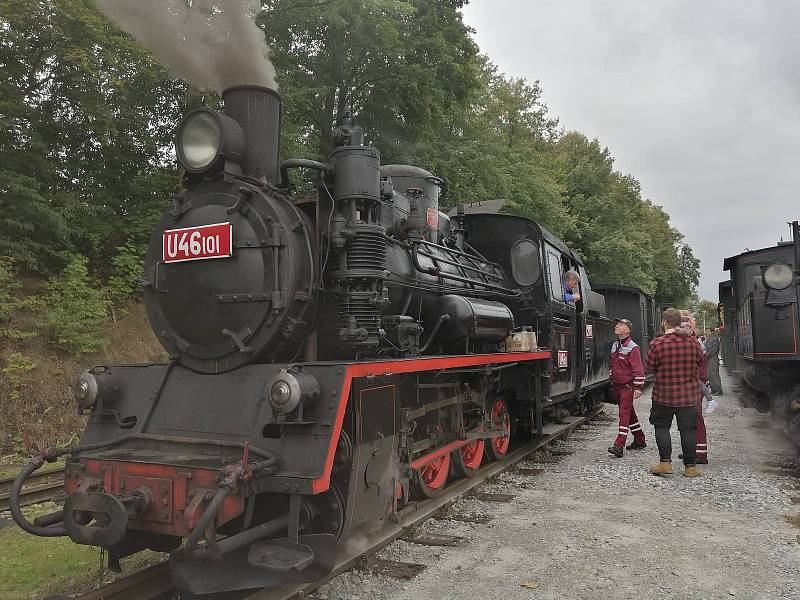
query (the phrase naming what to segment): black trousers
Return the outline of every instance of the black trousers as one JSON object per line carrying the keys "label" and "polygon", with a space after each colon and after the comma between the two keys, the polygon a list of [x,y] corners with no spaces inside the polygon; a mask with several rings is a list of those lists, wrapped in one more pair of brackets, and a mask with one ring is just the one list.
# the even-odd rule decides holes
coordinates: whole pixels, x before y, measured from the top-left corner
{"label": "black trousers", "polygon": [[711,388],[713,394],[720,395],[723,393],[719,367],[719,358],[715,356],[709,357],[708,378]]}
{"label": "black trousers", "polygon": [[650,414],[649,421],[655,428],[655,437],[661,460],[666,461],[671,460],[672,446],[670,434],[673,418],[676,419],[681,438],[681,445],[683,452],[683,461],[685,465],[696,465],[696,426],[697,418],[695,406],[684,406],[678,407],[663,405],[653,402]]}

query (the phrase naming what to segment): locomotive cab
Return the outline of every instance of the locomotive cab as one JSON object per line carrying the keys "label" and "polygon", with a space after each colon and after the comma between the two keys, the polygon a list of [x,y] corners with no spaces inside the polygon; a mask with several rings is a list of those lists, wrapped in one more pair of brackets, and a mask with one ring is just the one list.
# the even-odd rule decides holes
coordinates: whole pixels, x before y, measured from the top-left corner
{"label": "locomotive cab", "polygon": [[[522,297],[512,303],[516,322],[534,324],[540,346],[549,348],[551,356],[550,370],[545,392],[549,403],[548,410],[553,414],[559,414],[558,402],[573,400],[577,392],[596,392],[607,387],[610,349],[613,339],[613,322],[607,317],[603,296],[593,291],[580,257],[544,228],[529,219],[500,213],[505,204],[502,200],[465,205],[467,231],[481,233],[468,239],[480,253],[500,265],[523,291]],[[580,277],[579,290],[581,299],[573,303],[565,302],[563,275],[570,269],[577,271]]]}

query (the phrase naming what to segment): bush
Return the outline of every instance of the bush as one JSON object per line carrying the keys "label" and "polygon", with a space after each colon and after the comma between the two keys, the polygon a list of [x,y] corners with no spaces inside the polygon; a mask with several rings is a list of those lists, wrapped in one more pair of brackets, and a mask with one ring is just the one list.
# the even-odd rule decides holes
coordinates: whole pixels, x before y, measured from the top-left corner
{"label": "bush", "polygon": [[11,257],[0,256],[0,337],[6,337],[8,334],[9,323],[12,315],[19,305],[19,296],[22,286],[21,282],[17,279],[14,267],[14,261]]}
{"label": "bush", "polygon": [[110,304],[103,289],[88,274],[87,259],[80,255],[74,255],[63,270],[46,283],[47,292],[46,301],[48,312],[45,320],[53,333],[54,341],[68,351],[79,354],[94,352],[107,345],[107,320]]}
{"label": "bush", "polygon": [[142,250],[129,240],[125,245],[117,248],[117,252],[111,261],[113,269],[112,274],[108,281],[108,291],[110,299],[113,303],[118,304],[140,291],[139,280],[143,274],[143,257]]}
{"label": "bush", "polygon": [[35,312],[41,308],[41,299],[34,295],[23,296],[23,286],[18,276],[14,259],[10,257],[0,256],[0,341],[20,341],[36,335],[31,331],[27,331],[24,320],[19,319],[20,314],[26,310]]}
{"label": "bush", "polygon": [[36,363],[30,358],[18,352],[14,352],[9,355],[5,367],[1,370],[7,379],[9,390],[9,399],[13,403],[20,400],[25,386],[30,382],[27,374],[37,367]]}

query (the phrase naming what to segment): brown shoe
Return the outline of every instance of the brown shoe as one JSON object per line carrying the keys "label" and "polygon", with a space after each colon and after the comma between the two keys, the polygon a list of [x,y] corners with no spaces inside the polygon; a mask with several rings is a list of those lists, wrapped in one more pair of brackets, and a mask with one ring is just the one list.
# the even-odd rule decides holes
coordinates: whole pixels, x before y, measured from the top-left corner
{"label": "brown shoe", "polygon": [[692,478],[701,476],[700,470],[694,465],[686,465],[684,471],[683,476],[686,477],[692,477]]}
{"label": "brown shoe", "polygon": [[661,461],[656,465],[649,469],[649,473],[655,475],[659,475],[674,474],[672,467],[671,461]]}

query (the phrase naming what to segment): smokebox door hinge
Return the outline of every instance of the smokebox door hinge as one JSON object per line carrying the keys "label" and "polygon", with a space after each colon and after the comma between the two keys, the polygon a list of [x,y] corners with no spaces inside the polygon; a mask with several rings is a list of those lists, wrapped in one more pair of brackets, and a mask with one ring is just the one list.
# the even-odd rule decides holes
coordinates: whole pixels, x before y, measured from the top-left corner
{"label": "smokebox door hinge", "polygon": [[272,300],[272,309],[276,311],[280,310],[286,307],[287,303],[287,295],[288,295],[286,291],[275,290],[271,292]]}
{"label": "smokebox door hinge", "polygon": [[232,303],[255,302],[269,302],[270,298],[269,294],[264,292],[241,292],[243,293],[223,294],[216,295],[216,303]]}
{"label": "smokebox door hinge", "polygon": [[265,237],[267,238],[251,239],[245,239],[234,242],[234,248],[240,249],[253,248],[276,247],[280,247],[285,246],[285,241],[283,237]]}

